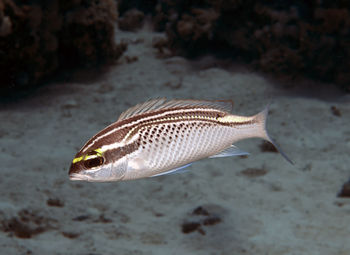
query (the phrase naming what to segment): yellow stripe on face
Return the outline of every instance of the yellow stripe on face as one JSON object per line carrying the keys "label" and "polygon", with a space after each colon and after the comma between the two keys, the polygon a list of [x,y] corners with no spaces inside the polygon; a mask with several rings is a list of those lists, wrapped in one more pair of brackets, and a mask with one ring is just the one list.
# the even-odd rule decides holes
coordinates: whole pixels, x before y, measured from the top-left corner
{"label": "yellow stripe on face", "polygon": [[96,153],[96,155],[84,155],[73,159],[72,163],[74,164],[75,163],[79,162],[83,160],[87,160],[93,158],[99,157],[102,156],[103,152],[104,151],[100,148],[97,149],[93,151],[97,152]]}
{"label": "yellow stripe on face", "polygon": [[75,158],[74,158],[72,162],[73,164],[81,161],[82,159],[83,161],[84,156],[79,157]]}
{"label": "yellow stripe on face", "polygon": [[102,155],[104,151],[100,148],[99,148],[95,150],[93,150],[97,152],[97,155],[101,156]]}

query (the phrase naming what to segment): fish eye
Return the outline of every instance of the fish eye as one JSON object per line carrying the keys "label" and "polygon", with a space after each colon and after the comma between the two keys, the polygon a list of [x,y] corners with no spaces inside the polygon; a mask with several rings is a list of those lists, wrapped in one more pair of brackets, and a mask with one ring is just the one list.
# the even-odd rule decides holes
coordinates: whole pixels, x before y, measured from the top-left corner
{"label": "fish eye", "polygon": [[104,158],[100,156],[92,158],[91,158],[84,161],[84,166],[88,169],[89,169],[100,166],[104,163]]}

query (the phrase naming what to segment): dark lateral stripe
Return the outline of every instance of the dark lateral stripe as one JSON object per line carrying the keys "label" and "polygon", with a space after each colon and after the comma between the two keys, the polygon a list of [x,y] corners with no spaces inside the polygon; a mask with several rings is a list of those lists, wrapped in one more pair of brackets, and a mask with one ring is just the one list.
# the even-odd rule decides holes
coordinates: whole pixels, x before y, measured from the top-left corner
{"label": "dark lateral stripe", "polygon": [[[192,116],[200,113],[208,116],[208,114],[215,115],[221,115],[223,116],[227,113],[214,110],[209,108],[205,109],[203,108],[193,109],[193,111],[187,112],[183,112],[183,111],[192,109],[190,108],[175,108],[171,109],[165,109],[154,112],[145,113],[120,121],[118,121],[110,125],[91,138],[83,147],[82,150],[96,143],[99,138],[100,137],[114,130],[119,131],[115,134],[112,134],[102,138],[104,140],[109,144],[108,137],[113,136],[113,142],[118,142],[122,141],[126,134],[137,125],[143,122],[138,122],[131,126],[127,126],[124,128],[118,128],[143,119],[144,118],[151,118],[144,121],[146,122],[153,121],[159,117],[159,115],[163,114],[167,112],[180,111],[180,112],[165,114],[167,117],[170,116],[174,117],[181,116]],[[98,142],[99,145],[103,145],[103,143]],[[163,119],[165,116],[160,117]]]}
{"label": "dark lateral stripe", "polygon": [[[133,122],[141,119],[150,117],[154,116],[154,119],[150,119],[146,121],[151,121],[155,119],[160,115],[168,111],[170,112],[177,111],[185,110],[189,110],[191,108],[175,108],[171,109],[165,109],[154,112],[145,113],[128,118],[121,121],[116,122],[107,127],[97,135],[101,136],[113,130],[114,129]],[[222,115],[220,117],[225,115],[226,113],[211,109],[210,108],[206,109],[201,108],[199,109],[193,109],[193,111],[189,112],[184,112],[170,113],[166,115],[161,117],[162,118],[168,117],[187,116],[192,116],[196,114],[201,113],[205,115],[209,113],[208,111],[215,111],[215,113],[213,116],[218,114]]]}
{"label": "dark lateral stripe", "polygon": [[167,120],[163,120],[148,122],[149,123],[140,124],[135,127],[134,128],[130,134],[128,134],[128,140],[130,139],[143,128],[150,126],[162,124],[170,124],[187,121],[190,123],[193,122],[204,122],[218,125],[223,126],[228,126],[232,127],[234,126],[249,125],[254,123],[254,121],[236,122],[224,123],[219,121],[207,119],[202,119],[197,118],[193,119],[187,119]]}
{"label": "dark lateral stripe", "polygon": [[139,148],[140,141],[138,140],[126,145],[122,147],[115,148],[107,150],[104,152],[104,156],[107,164],[115,162],[128,155],[135,151]]}
{"label": "dark lateral stripe", "polygon": [[[172,109],[167,109],[149,113],[144,113],[115,123],[109,126],[97,134],[84,145],[83,150],[93,144],[97,148],[114,143],[121,142],[130,131],[133,130],[127,137],[132,137],[140,128],[151,125],[155,125],[165,123],[171,123],[183,121],[203,121],[225,126],[234,126],[252,124],[253,120],[237,122],[223,122],[216,119],[227,116],[227,113],[219,111],[215,109],[205,109],[201,108],[192,110],[189,108],[176,108]],[[169,115],[165,113],[169,111]]]}

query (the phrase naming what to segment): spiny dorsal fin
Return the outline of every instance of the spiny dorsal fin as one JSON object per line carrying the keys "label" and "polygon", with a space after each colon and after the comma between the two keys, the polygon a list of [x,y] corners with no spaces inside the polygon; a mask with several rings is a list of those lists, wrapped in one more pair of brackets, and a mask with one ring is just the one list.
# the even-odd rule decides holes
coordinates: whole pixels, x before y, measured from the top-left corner
{"label": "spiny dorsal fin", "polygon": [[187,100],[175,99],[167,101],[166,102],[166,98],[159,98],[157,99],[152,99],[143,103],[138,104],[122,113],[118,119],[118,121],[126,119],[130,117],[138,115],[142,113],[153,112],[157,110],[176,108],[180,107],[187,108],[201,108],[201,107],[205,108],[209,108],[216,109],[221,111],[230,112],[233,106],[233,100],[217,100],[213,101],[207,100]]}
{"label": "spiny dorsal fin", "polygon": [[233,101],[231,100],[187,100],[176,99],[166,102],[164,102],[166,103],[159,108],[162,109],[169,108],[182,107],[186,107],[190,108],[191,107],[199,108],[201,108],[199,107],[216,109],[222,111],[229,112],[232,110],[233,106]]}
{"label": "spiny dorsal fin", "polygon": [[118,121],[121,120],[126,119],[128,118],[142,113],[149,112],[153,111],[157,109],[162,105],[163,105],[166,100],[166,98],[160,98],[156,99],[152,99],[147,101],[143,103],[138,104],[130,108],[124,112],[119,116]]}

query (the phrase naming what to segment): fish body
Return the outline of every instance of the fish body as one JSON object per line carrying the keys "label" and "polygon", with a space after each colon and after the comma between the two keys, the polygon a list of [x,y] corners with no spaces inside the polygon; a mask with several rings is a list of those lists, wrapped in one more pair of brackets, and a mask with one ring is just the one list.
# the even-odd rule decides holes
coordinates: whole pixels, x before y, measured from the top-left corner
{"label": "fish body", "polygon": [[[173,172],[195,161],[209,157],[221,157],[247,154],[232,145],[238,141],[244,139],[256,137],[262,138],[273,143],[266,130],[266,124],[267,108],[255,116],[239,116],[231,114],[232,102],[228,101],[173,100],[167,101],[163,98],[148,101],[133,107],[121,114],[118,120],[95,135],[82,147],[73,160],[69,173],[71,180],[106,181],[128,180],[161,175]],[[281,153],[290,161],[283,152]]]}

